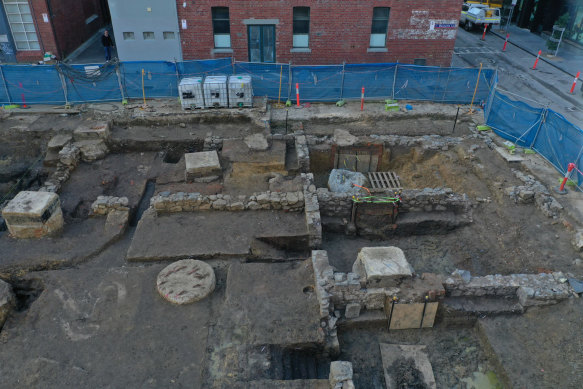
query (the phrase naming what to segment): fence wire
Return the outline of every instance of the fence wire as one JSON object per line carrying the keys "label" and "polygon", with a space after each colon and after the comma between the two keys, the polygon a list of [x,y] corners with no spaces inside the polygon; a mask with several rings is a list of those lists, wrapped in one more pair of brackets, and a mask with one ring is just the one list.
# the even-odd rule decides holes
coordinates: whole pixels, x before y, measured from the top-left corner
{"label": "fence wire", "polygon": [[45,104],[59,105],[73,103],[120,101],[125,99],[158,98],[173,98],[178,96],[178,86],[182,78],[213,75],[251,74],[254,95],[276,100],[296,102],[296,85],[302,102],[318,101],[332,102],[344,99],[360,99],[363,87],[365,99],[384,99],[430,101],[444,103],[468,104],[473,101],[477,105],[486,107],[486,122],[501,136],[521,146],[534,149],[564,174],[570,162],[576,165],[572,178],[578,185],[583,185],[583,131],[549,108],[538,108],[511,98],[497,89],[497,72],[493,69],[447,68],[390,63],[329,65],[317,66],[236,62],[231,58],[175,62],[131,62],[85,65],[0,65],[0,105]]}

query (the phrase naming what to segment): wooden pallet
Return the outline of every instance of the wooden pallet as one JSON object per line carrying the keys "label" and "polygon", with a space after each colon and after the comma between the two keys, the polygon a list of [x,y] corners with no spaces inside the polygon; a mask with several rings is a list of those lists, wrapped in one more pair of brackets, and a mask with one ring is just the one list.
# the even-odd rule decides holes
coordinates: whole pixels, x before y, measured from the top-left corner
{"label": "wooden pallet", "polygon": [[393,172],[369,172],[368,175],[371,187],[369,188],[371,192],[379,192],[398,191],[402,190],[401,184],[398,176]]}

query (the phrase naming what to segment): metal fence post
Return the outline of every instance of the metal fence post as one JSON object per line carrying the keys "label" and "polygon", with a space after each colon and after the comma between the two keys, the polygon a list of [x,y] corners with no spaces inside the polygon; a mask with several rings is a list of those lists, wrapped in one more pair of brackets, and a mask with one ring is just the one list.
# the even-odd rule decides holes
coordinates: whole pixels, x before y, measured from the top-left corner
{"label": "metal fence post", "polygon": [[532,148],[534,145],[538,137],[540,131],[544,122],[546,121],[546,117],[548,113],[548,106],[547,108],[543,108],[543,110],[541,114],[541,117],[540,122],[532,142],[531,143],[529,147],[530,148]]}
{"label": "metal fence post", "polygon": [[57,69],[58,65],[55,65],[55,70],[56,70],[58,74],[62,85],[65,101],[65,108],[69,108],[68,97],[68,93],[66,83],[66,81],[62,73]]}
{"label": "metal fence post", "polygon": [[288,96],[287,100],[290,100],[292,85],[293,78],[291,77],[293,76],[292,69],[292,63],[293,62],[289,61],[288,70]]}
{"label": "metal fence post", "polygon": [[122,105],[125,101],[126,103],[126,98],[124,94],[122,79],[120,70],[120,66],[118,63],[116,66],[116,73],[118,81],[118,84],[120,91],[122,99]]}
{"label": "metal fence post", "polygon": [[177,93],[179,96],[179,92],[178,90],[180,82],[180,77],[179,70],[176,59],[174,59],[175,71],[177,83]]}
{"label": "metal fence post", "polygon": [[394,76],[393,81],[392,88],[392,92],[391,99],[394,99],[395,97],[395,88],[397,75],[398,69],[398,63],[399,65],[398,61],[395,66]]}
{"label": "metal fence post", "polygon": [[8,99],[9,104],[12,105],[12,100],[8,89],[7,86],[6,80],[4,75],[3,66],[0,65],[0,74],[2,78],[3,85]]}
{"label": "metal fence post", "polygon": [[345,66],[346,62],[344,61],[343,60],[342,71],[341,89],[340,92],[340,100],[344,99],[343,98],[344,78],[345,80]]}

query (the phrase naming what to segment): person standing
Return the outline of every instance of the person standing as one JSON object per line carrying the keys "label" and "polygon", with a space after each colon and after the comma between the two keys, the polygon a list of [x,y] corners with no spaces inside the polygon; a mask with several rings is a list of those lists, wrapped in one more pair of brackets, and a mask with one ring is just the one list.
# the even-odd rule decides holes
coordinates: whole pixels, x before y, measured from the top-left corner
{"label": "person standing", "polygon": [[110,62],[111,58],[111,50],[113,46],[114,48],[113,42],[109,34],[108,30],[105,30],[103,35],[101,38],[102,44],[104,48],[105,52],[105,60]]}

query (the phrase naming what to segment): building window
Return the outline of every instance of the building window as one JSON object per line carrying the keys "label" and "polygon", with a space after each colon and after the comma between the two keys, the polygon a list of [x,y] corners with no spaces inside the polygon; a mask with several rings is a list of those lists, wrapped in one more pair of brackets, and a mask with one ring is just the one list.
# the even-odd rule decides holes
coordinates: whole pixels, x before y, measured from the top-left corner
{"label": "building window", "polygon": [[310,7],[293,7],[293,47],[298,48],[309,48],[309,33],[310,11]]}
{"label": "building window", "polygon": [[164,31],[163,34],[163,39],[166,40],[174,40],[175,38],[175,33],[170,31]]}
{"label": "building window", "polygon": [[371,26],[370,46],[371,48],[378,47],[386,47],[386,37],[387,33],[390,8],[386,7],[376,7],[373,9],[372,28]]}
{"label": "building window", "polygon": [[212,20],[213,24],[214,44],[215,48],[231,48],[230,32],[229,11],[229,7],[212,7]]}
{"label": "building window", "polygon": [[22,51],[31,50],[40,50],[40,47],[34,24],[29,5],[27,0],[3,0],[7,17],[15,44],[17,49]]}
{"label": "building window", "polygon": [[143,32],[143,39],[146,40],[153,40],[155,39],[155,35],[154,32]]}
{"label": "building window", "polygon": [[134,32],[123,32],[123,39],[126,40],[135,40],[135,36]]}

